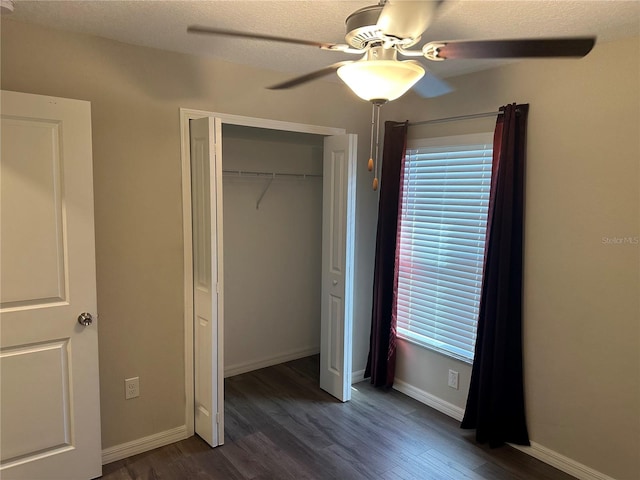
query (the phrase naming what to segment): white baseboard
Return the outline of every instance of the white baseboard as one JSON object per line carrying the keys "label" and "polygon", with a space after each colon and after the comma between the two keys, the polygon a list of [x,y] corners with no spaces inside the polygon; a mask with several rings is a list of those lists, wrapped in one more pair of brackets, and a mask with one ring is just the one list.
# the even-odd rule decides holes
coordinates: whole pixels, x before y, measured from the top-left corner
{"label": "white baseboard", "polygon": [[189,437],[186,424],[178,427],[125,443],[111,447],[102,450],[102,463],[103,465],[157,448],[183,440]]}
{"label": "white baseboard", "polygon": [[286,353],[245,362],[232,365],[225,366],[224,371],[225,378],[267,367],[294,360],[317,354],[319,353],[319,347],[308,347],[301,349],[293,350]]}
{"label": "white baseboard", "polygon": [[396,390],[426,405],[459,421],[461,421],[464,415],[464,409],[443,400],[427,392],[417,388],[401,380],[395,379],[393,387]]}
{"label": "white baseboard", "polygon": [[352,382],[350,383],[354,384],[358,383],[364,380],[365,379],[364,374],[365,370],[363,368],[362,370],[354,371],[352,373]]}
{"label": "white baseboard", "polygon": [[581,480],[615,480],[614,478],[595,470],[572,459],[558,453],[548,448],[531,441],[531,447],[509,444],[513,447],[539,460],[552,466]]}

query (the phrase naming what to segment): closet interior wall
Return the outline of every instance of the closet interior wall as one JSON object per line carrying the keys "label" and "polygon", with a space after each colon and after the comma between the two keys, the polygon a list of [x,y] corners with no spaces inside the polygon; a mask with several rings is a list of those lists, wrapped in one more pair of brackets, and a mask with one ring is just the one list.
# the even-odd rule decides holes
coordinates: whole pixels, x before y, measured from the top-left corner
{"label": "closet interior wall", "polygon": [[[223,124],[223,238],[224,260],[224,354],[225,376],[230,376],[301,357],[318,353],[320,346],[320,310],[322,235],[322,168],[323,136]],[[267,175],[256,175],[256,171]]]}

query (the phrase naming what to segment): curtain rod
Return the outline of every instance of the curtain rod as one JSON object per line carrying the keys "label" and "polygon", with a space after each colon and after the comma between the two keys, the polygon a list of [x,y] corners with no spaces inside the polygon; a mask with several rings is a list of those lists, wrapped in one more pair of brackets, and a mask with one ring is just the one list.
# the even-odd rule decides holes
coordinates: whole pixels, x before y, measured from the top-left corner
{"label": "curtain rod", "polygon": [[412,122],[408,123],[409,127],[429,124],[444,123],[454,121],[471,119],[487,117],[496,116],[504,112],[497,111],[495,112],[486,112],[449,117],[437,119],[416,122]]}

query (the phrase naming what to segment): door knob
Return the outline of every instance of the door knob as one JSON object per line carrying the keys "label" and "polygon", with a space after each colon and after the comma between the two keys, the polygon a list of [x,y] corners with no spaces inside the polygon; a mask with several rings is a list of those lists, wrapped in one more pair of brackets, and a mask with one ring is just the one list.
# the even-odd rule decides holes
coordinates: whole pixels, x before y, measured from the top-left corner
{"label": "door knob", "polygon": [[86,312],[79,314],[77,321],[78,320],[79,325],[85,326],[89,326],[93,323],[93,318],[91,314]]}

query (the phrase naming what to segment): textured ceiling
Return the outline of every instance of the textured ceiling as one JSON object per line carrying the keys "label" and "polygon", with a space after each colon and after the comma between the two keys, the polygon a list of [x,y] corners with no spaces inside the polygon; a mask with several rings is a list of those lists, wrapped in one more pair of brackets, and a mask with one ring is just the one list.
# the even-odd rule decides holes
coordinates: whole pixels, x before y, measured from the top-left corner
{"label": "textured ceiling", "polygon": [[[18,0],[11,16],[16,20],[46,25],[54,28],[91,34],[127,43],[204,56],[208,56],[294,74],[304,73],[352,56],[341,53],[323,51],[313,47],[277,44],[269,42],[186,34],[187,25],[196,24],[329,42],[344,43],[344,19],[357,8],[377,3],[377,0],[354,1],[304,0],[272,1],[224,0],[196,1],[187,0],[165,1],[143,0],[44,1]],[[469,39],[549,37],[597,34],[599,42],[640,34],[640,1],[610,0],[606,1],[588,0],[579,1],[565,0],[472,1],[448,0],[441,9],[435,22],[423,36],[423,41]],[[449,60],[445,62],[429,62],[428,68],[438,75],[447,77],[494,66],[496,61]]]}

